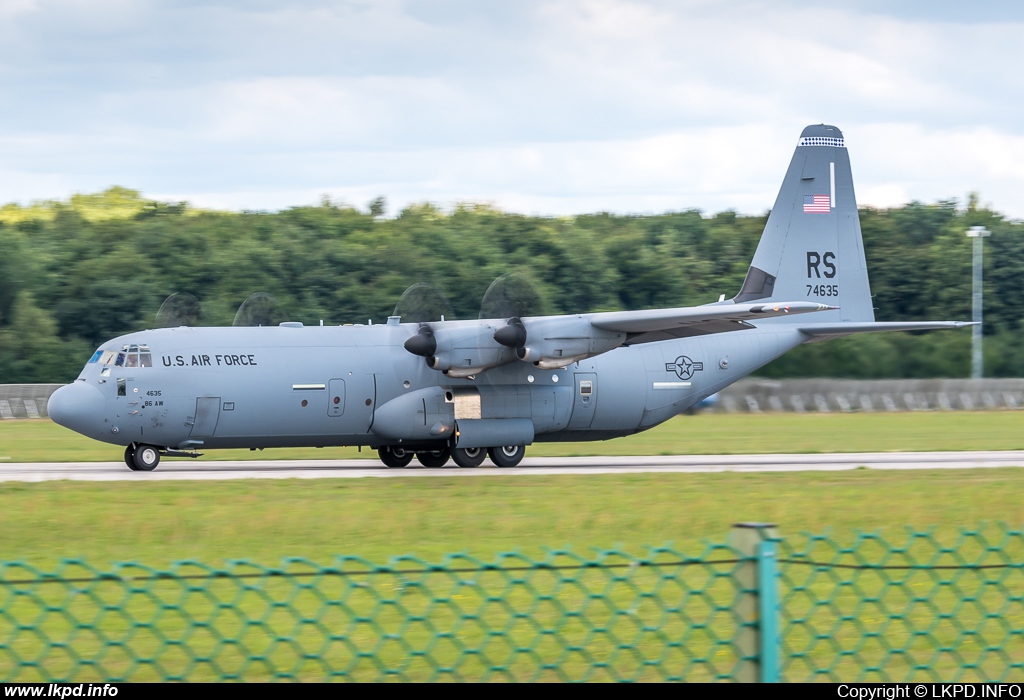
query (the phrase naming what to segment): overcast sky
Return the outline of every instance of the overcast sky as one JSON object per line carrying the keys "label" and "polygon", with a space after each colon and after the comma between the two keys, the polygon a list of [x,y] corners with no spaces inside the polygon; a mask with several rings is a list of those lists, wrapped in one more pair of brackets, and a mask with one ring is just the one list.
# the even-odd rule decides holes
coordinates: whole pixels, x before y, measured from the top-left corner
{"label": "overcast sky", "polygon": [[841,2],[636,0],[248,0],[236,2],[101,0],[0,0],[0,202],[57,198],[123,184],[160,200],[186,200],[203,207],[270,210],[318,202],[323,194],[362,207],[376,195],[386,196],[391,215],[410,202],[488,201],[505,210],[557,215],[600,211],[651,213],[692,208],[760,213],[771,207],[801,128],[820,121],[841,127],[848,139],[859,203],[880,206],[953,198],[963,201],[970,191],[1011,218],[1024,216],[1024,3],[855,0]]}

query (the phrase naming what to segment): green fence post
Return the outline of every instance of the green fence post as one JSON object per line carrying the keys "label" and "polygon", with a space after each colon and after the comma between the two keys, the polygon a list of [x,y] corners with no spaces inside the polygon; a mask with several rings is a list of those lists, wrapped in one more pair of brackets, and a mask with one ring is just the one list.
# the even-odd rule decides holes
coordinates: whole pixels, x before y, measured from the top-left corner
{"label": "green fence post", "polygon": [[[774,655],[774,668],[765,669],[762,657],[764,651],[762,623],[760,566],[761,562],[761,544],[777,539],[775,524],[761,523],[736,523],[730,534],[730,545],[744,560],[736,566],[735,577],[738,588],[733,610],[738,624],[738,630],[735,642],[739,661],[734,672],[735,680],[741,682],[759,682],[766,679],[765,670],[777,678],[777,667],[778,655]],[[770,638],[777,638],[777,624]]]}
{"label": "green fence post", "polygon": [[758,592],[760,605],[761,683],[779,683],[779,649],[780,645],[779,630],[780,613],[779,609],[777,548],[775,540],[767,539],[760,542],[758,561]]}

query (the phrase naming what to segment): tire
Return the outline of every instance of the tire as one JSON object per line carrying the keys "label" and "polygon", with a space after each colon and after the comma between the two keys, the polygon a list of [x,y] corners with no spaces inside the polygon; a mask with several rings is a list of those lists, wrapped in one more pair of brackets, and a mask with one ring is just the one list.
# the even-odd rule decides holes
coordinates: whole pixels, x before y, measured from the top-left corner
{"label": "tire", "polygon": [[126,447],[124,455],[124,460],[129,469],[133,471],[138,471],[134,461],[135,447],[134,443]]}
{"label": "tire", "polygon": [[133,460],[137,471],[149,472],[154,470],[160,462],[160,453],[157,447],[149,445],[138,445],[134,451]]}
{"label": "tire", "polygon": [[416,452],[416,458],[424,467],[431,468],[439,468],[444,466],[449,460],[451,455],[450,451],[447,447],[442,449],[425,452]]}
{"label": "tire", "polygon": [[378,452],[379,458],[386,467],[391,468],[404,468],[410,463],[414,454],[400,447],[379,447]]}
{"label": "tire", "polygon": [[508,446],[493,447],[488,450],[489,459],[497,466],[504,468],[517,466],[521,462],[525,455],[525,445],[510,445]]}
{"label": "tire", "polygon": [[472,468],[479,467],[487,456],[487,450],[483,448],[469,448],[463,449],[457,448],[452,451],[452,458],[456,465],[463,468]]}

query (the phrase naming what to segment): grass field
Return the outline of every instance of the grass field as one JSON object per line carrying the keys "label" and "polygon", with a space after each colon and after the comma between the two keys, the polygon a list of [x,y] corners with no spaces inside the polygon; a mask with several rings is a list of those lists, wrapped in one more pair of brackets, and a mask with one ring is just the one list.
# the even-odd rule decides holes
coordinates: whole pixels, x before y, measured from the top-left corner
{"label": "grass field", "polygon": [[[609,441],[586,443],[538,443],[528,448],[529,456],[722,454],[996,450],[1024,449],[1024,412],[988,411],[984,412],[923,412],[824,414],[816,413],[714,414],[710,413],[679,417],[639,435]],[[0,421],[0,459],[18,462],[120,461],[124,449],[91,440],[45,420]],[[223,450],[210,452],[202,459],[306,459],[375,458],[374,452],[352,448],[305,449]]]}
{"label": "grass field", "polygon": [[[1019,529],[1024,522],[1024,469],[1009,469],[768,473],[506,476],[486,478],[269,480],[217,482],[94,482],[0,483],[0,561],[22,561],[49,571],[64,557],[81,558],[101,570],[119,560],[162,568],[186,558],[214,566],[240,558],[276,567],[284,557],[302,557],[328,566],[340,555],[357,555],[382,564],[403,553],[434,561],[460,551],[487,561],[509,550],[541,558],[549,548],[569,548],[583,555],[611,548],[642,556],[646,546],[670,543],[676,551],[699,556],[708,540],[723,542],[735,521],[776,522],[782,535],[800,540],[799,532],[828,533],[839,543],[850,543],[858,531],[878,531],[897,544],[906,540],[905,525],[920,531],[934,527],[937,539],[953,543],[958,529],[1002,521]],[[198,680],[220,677],[215,667],[194,667],[180,653],[186,647],[244,668],[243,648],[267,658],[241,674],[248,679],[265,679],[284,668],[301,678],[322,679],[321,661],[335,668],[363,664],[352,677],[374,679],[379,672],[368,658],[360,663],[342,644],[306,660],[274,639],[294,636],[307,654],[320,648],[324,629],[338,629],[351,617],[312,599],[290,611],[268,601],[310,597],[310,590],[272,581],[245,584],[244,594],[223,581],[202,585],[209,593],[188,593],[176,582],[162,582],[149,593],[132,584],[132,614],[160,620],[151,628],[135,629],[115,612],[97,619],[97,632],[71,626],[61,610],[80,605],[84,615],[98,615],[96,605],[129,605],[120,583],[97,584],[96,593],[84,597],[61,585],[27,591],[21,598],[0,600],[0,609],[27,626],[10,648],[25,657],[42,659],[24,673],[67,672],[72,662],[44,639],[74,638],[75,653],[102,661],[81,671],[78,681],[101,677],[101,667],[142,680],[162,677],[156,666],[133,667],[124,646],[109,646],[102,639],[128,639],[141,654],[160,654],[162,669]],[[529,454],[640,454],[1002,449],[1024,448],[1019,413],[992,412],[947,414],[749,415],[683,417],[641,436],[607,443],[535,446]],[[889,643],[914,644],[914,654],[893,660],[895,677],[904,677],[916,662],[952,678],[961,662],[956,654],[930,662],[935,646],[961,645],[956,630],[935,627],[931,637],[909,637],[827,575],[816,575],[808,600],[841,594],[845,627],[831,635],[845,648],[863,639],[863,629],[877,630]],[[507,637],[492,637],[461,625],[451,607],[470,610],[477,595],[483,606],[495,593],[482,575],[467,584],[433,573],[430,585],[451,601],[430,614],[431,623],[471,645],[537,645],[542,657],[558,659],[558,649],[543,650],[555,637],[519,629],[502,605],[491,605],[481,620],[510,625]],[[118,448],[93,444],[43,420],[0,423],[0,454],[17,460],[118,459]],[[621,624],[655,624],[661,614],[636,593],[659,584],[646,573],[612,580],[597,572],[579,573],[580,585],[567,586],[550,577],[535,587],[565,609],[592,605],[589,590],[602,590],[609,604],[630,611]],[[381,615],[378,629],[354,630],[345,638],[373,649],[387,633],[407,646],[381,647],[379,657],[414,679],[428,678],[432,672],[411,649],[429,644],[433,633],[403,628],[402,617],[368,599],[357,610]],[[646,670],[607,638],[591,639],[578,621],[554,610],[537,613],[536,619],[623,671],[656,680],[656,667]],[[693,651],[710,660],[687,677],[708,678],[735,662],[728,610],[708,622],[720,637],[694,641]],[[881,664],[885,652],[837,657],[830,643],[821,642],[812,656],[823,665],[838,660],[838,678],[855,678],[860,657]],[[413,611],[428,604],[430,598],[384,577],[377,591]],[[719,578],[705,596],[686,603],[689,616],[727,602],[733,593],[727,578]],[[684,633],[689,617],[681,616],[635,642],[641,654],[664,648],[659,635]],[[191,627],[184,616],[220,616],[217,629],[237,636],[239,643],[220,648],[207,629]],[[534,656],[516,654],[509,674],[516,678],[560,678],[554,671],[537,676]],[[352,455],[338,450],[283,450],[262,452],[262,457]],[[225,600],[259,625],[239,627],[212,602]],[[936,588],[930,573],[920,573],[906,584],[914,596]],[[556,667],[574,678],[592,666],[582,658],[566,658]],[[926,606],[907,613],[912,624],[933,624],[939,613]],[[1001,614],[999,625],[1024,628],[1024,609]],[[999,647],[1013,658],[1024,651],[1024,632]],[[964,624],[997,626],[968,605]],[[296,626],[295,616],[326,615],[320,628]],[[829,630],[836,610],[825,605],[813,624]],[[483,656],[471,654],[463,669],[469,677],[480,670]],[[0,652],[0,679],[16,671],[13,662]],[[153,636],[157,630],[171,640],[189,635],[188,645],[167,645]],[[857,589],[874,596],[879,585],[861,578]],[[325,580],[324,596],[342,595]],[[941,574],[963,586],[959,572]],[[998,597],[998,591],[983,584],[984,595]],[[521,592],[502,598],[515,606]],[[0,648],[8,633],[0,620]],[[1006,555],[1019,561],[1019,546]],[[1016,590],[1017,578],[1002,582]],[[963,659],[975,659],[963,645]]]}
{"label": "grass field", "polygon": [[[269,564],[284,556],[330,557],[336,554],[359,554],[381,561],[394,554],[412,553],[432,557],[463,550],[487,557],[498,551],[570,544],[580,547],[636,546],[670,541],[689,544],[706,537],[722,537],[735,520],[775,521],[787,532],[832,528],[839,534],[861,528],[973,524],[982,519],[1024,523],[1023,472],[1013,469],[920,472],[871,472],[780,474],[714,474],[462,479],[201,482],[0,484],[0,559],[52,562],[64,556],[86,556],[96,563],[132,559],[158,565],[186,557],[212,562],[225,558],[248,558]],[[1024,414],[1012,412],[881,414],[708,414],[681,417],[645,434],[609,442],[533,445],[530,455],[724,453],[927,450],[1024,449]],[[83,438],[46,420],[0,422],[0,455],[16,461],[117,460],[121,450]],[[243,457],[356,456],[353,448],[314,450],[222,451],[209,455]]]}
{"label": "grass field", "polygon": [[83,557],[97,565],[132,559],[159,567],[175,560],[194,559],[213,564],[238,557],[274,565],[284,556],[301,556],[325,563],[338,554],[356,554],[384,563],[394,554],[412,554],[435,560],[448,553],[467,552],[484,558],[515,549],[539,556],[546,547],[572,546],[581,552],[618,546],[639,552],[642,546],[670,542],[686,550],[697,548],[703,538],[723,539],[734,521],[776,522],[784,534],[828,530],[841,538],[861,529],[882,529],[898,535],[903,526],[952,528],[988,521],[1024,524],[1024,468],[973,470],[895,471],[860,470],[824,473],[664,474],[411,479],[263,480],[216,482],[103,483],[65,482],[0,484],[0,559],[52,564],[62,557]]}
{"label": "grass field", "polygon": [[[238,557],[275,566],[285,557],[303,557],[327,566],[339,555],[360,555],[380,564],[403,552],[439,562],[446,554],[463,552],[490,562],[499,551],[544,558],[547,548],[569,548],[585,556],[611,547],[642,556],[646,546],[672,543],[675,551],[698,557],[705,551],[704,538],[724,542],[734,521],[767,520],[799,543],[801,531],[828,532],[839,544],[849,544],[858,530],[880,531],[896,546],[906,542],[905,524],[923,531],[934,524],[937,541],[955,543],[957,528],[1002,520],[1018,528],[1024,521],[1024,469],[1010,469],[752,474],[669,474],[408,479],[268,480],[213,482],[0,484],[1,559],[26,561],[49,571],[61,557],[80,557],[98,569],[126,559],[161,568],[176,560],[193,559],[216,567]],[[16,666],[0,652],[0,678],[27,680],[69,674],[74,662],[47,640],[66,640],[79,658],[100,659],[99,665],[79,667],[75,681],[129,675],[134,680],[159,680],[169,674],[193,680],[216,679],[226,667],[253,681],[284,673],[311,680],[323,679],[325,670],[353,669],[350,678],[379,680],[382,668],[400,669],[404,679],[429,679],[436,669],[414,650],[430,649],[431,663],[456,664],[462,677],[479,678],[492,658],[509,672],[496,678],[539,679],[577,678],[608,662],[598,679],[611,673],[651,680],[681,673],[690,657],[705,659],[685,673],[693,680],[724,674],[737,662],[729,566],[712,578],[706,570],[601,570],[533,574],[381,575],[368,579],[275,579],[14,586],[22,597],[0,599],[0,635],[21,658],[41,659],[37,666]],[[810,620],[787,635],[787,644],[815,648],[788,672],[794,680],[834,664],[835,679],[854,680],[865,665],[883,664],[893,678],[905,678],[917,664],[948,679],[995,640],[1007,639],[988,663],[997,665],[1024,652],[1024,636],[1003,631],[1024,628],[1024,610],[1011,605],[996,623],[972,606],[958,606],[959,595],[983,595],[989,609],[1000,609],[1002,590],[1018,590],[1022,572],[992,573],[996,587],[953,572],[902,574],[904,589],[886,588],[873,574],[855,578],[856,588],[806,567],[808,592],[786,604]],[[864,628],[886,638],[858,656],[838,656],[832,642],[814,642],[814,633],[832,629],[829,639],[846,649],[864,643]],[[940,611],[957,608],[954,622],[984,633],[959,642],[958,628]],[[904,612],[908,624],[888,625],[885,605]],[[133,665],[128,652],[159,659],[159,665]],[[886,662],[888,643],[914,649]],[[666,647],[665,639],[688,637],[686,651]],[[932,602],[911,609],[908,596],[928,595]],[[188,654],[215,658],[217,666],[191,663]],[[959,649],[931,662],[936,645]],[[928,637],[910,637],[906,625],[931,630]],[[592,635],[590,629],[604,625],[618,636]],[[580,645],[587,655],[566,655],[565,645]],[[26,578],[25,570],[6,569],[3,578]],[[682,609],[666,618],[657,601]],[[643,666],[644,655],[665,659],[663,665]],[[77,628],[63,610],[92,623]],[[1020,561],[1020,541],[1005,556]],[[861,595],[885,598],[865,607]],[[698,595],[684,594],[679,586],[697,586]],[[410,624],[409,615],[422,615],[428,622]],[[509,610],[530,610],[528,621]],[[967,677],[987,678],[983,667]],[[458,648],[486,650],[465,656]],[[373,654],[360,661],[353,649]],[[529,580],[509,591],[509,581]],[[353,615],[373,621],[356,625]],[[956,581],[955,590],[937,581]]]}

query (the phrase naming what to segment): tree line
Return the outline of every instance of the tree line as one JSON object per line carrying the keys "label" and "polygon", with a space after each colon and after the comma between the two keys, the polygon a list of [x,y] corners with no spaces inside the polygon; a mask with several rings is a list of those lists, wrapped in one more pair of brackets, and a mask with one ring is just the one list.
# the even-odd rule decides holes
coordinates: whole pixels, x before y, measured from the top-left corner
{"label": "tree line", "polygon": [[[726,211],[708,216],[695,209],[654,215],[592,214],[558,218],[520,215],[479,204],[464,204],[447,211],[427,203],[410,206],[387,218],[382,198],[363,209],[330,201],[271,213],[210,211],[148,200],[132,190],[116,187],[97,194],[72,196],[69,200],[0,207],[0,383],[70,382],[98,344],[123,333],[155,326],[160,305],[171,293],[188,292],[200,300],[200,325],[231,325],[240,304],[254,291],[273,295],[290,320],[326,324],[383,322],[410,284],[433,283],[448,299],[457,318],[476,318],[487,287],[499,276],[513,271],[533,283],[540,312],[561,313],[696,305],[734,296],[740,287],[767,218]],[[1024,304],[1018,285],[1024,277],[1024,224],[983,208],[973,196],[963,207],[951,200],[859,212],[877,320],[971,319],[971,242],[964,234],[971,225],[985,225],[993,234],[985,243],[985,304],[986,376],[1024,376],[1024,352],[1019,341]],[[970,330],[913,334],[871,334],[804,346],[760,370],[767,377],[828,376],[858,378],[964,377],[970,373]]]}

